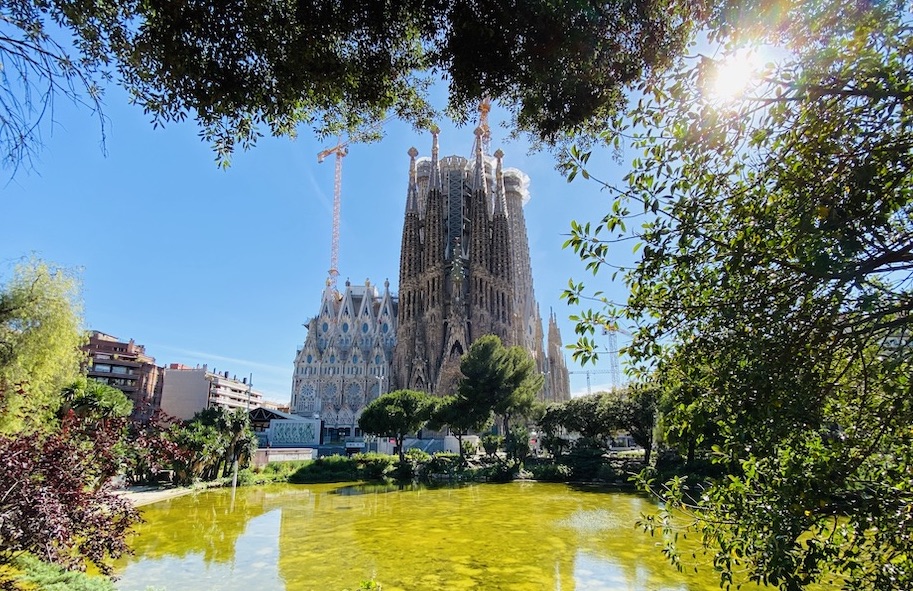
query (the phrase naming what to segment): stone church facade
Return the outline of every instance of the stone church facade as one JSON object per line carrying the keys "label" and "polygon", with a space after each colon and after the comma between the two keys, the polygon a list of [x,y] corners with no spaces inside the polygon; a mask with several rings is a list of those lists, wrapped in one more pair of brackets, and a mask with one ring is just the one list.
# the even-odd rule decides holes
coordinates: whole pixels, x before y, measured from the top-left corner
{"label": "stone church facade", "polygon": [[477,338],[489,334],[498,335],[506,346],[519,345],[529,351],[546,380],[539,399],[558,402],[570,399],[569,378],[556,318],[550,313],[547,337],[535,298],[523,206],[528,199],[528,176],[516,169],[503,169],[501,150],[490,156],[483,154],[483,129],[476,129],[474,159],[457,156],[439,157],[438,134],[433,132],[431,158],[419,159],[417,149],[410,150],[409,181],[402,234],[398,298],[392,295],[386,281],[382,291],[366,279],[364,286],[347,283],[341,293],[329,279],[321,297],[320,312],[307,323],[308,334],[295,359],[291,404],[293,414],[322,421],[324,442],[359,437],[357,422],[365,406],[383,393],[399,389],[423,390],[437,394],[453,394],[459,378],[460,358]]}
{"label": "stone church facade", "polygon": [[293,414],[322,421],[324,442],[359,436],[357,421],[364,407],[390,388],[391,363],[396,342],[397,320],[396,299],[390,293],[389,282],[385,282],[382,292],[367,279],[364,285],[352,285],[347,281],[342,293],[328,280],[323,293],[319,313],[307,323],[308,333],[302,348],[297,352],[293,377],[291,407]]}
{"label": "stone church facade", "polygon": [[473,159],[457,156],[439,157],[438,132],[433,133],[431,158],[419,160],[416,148],[410,149],[410,172],[401,245],[397,343],[393,357],[393,386],[445,394],[454,393],[459,376],[460,358],[477,338],[489,334],[498,335],[506,346],[520,345],[530,352],[546,379],[540,399],[559,402],[570,398],[568,375],[555,316],[550,315],[547,341],[534,291],[523,205],[528,201],[528,176],[516,169],[504,169],[500,149],[491,156],[483,154],[485,129],[477,128]]}

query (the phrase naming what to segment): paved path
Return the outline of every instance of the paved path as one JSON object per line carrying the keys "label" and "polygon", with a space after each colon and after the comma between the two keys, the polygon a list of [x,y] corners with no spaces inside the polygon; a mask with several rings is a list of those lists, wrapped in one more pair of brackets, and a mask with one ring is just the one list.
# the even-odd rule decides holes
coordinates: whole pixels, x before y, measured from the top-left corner
{"label": "paved path", "polygon": [[116,492],[127,498],[137,507],[154,503],[192,493],[194,489],[186,487],[175,487],[165,488],[146,486],[135,486]]}

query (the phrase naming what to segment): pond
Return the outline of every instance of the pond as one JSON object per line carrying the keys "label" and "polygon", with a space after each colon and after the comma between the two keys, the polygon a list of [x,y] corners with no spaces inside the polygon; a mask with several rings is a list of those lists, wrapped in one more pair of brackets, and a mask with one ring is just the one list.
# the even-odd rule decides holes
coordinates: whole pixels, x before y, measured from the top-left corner
{"label": "pond", "polygon": [[144,520],[131,542],[136,554],[117,565],[119,591],[174,590],[340,591],[357,588],[362,580],[376,579],[386,591],[616,591],[708,591],[720,589],[708,559],[700,554],[681,574],[666,561],[655,539],[634,526],[641,514],[656,509],[649,499],[636,495],[556,484],[519,482],[507,484],[484,484],[450,488],[417,488],[401,490],[395,486],[317,485],[277,485],[216,490],[172,499],[142,508]]}

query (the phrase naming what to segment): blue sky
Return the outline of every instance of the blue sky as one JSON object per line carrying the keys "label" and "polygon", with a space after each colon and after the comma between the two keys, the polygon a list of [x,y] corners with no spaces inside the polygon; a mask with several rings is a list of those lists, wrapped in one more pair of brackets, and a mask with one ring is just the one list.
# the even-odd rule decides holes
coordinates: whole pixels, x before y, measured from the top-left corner
{"label": "blue sky", "polygon": [[[106,138],[104,154],[99,121],[91,112],[59,100],[43,128],[43,146],[32,170],[4,171],[0,188],[0,219],[4,220],[0,252],[0,282],[7,280],[14,264],[32,254],[54,264],[76,270],[82,282],[85,327],[142,343],[158,363],[205,364],[241,377],[252,373],[254,384],[269,400],[288,402],[294,356],[307,335],[303,325],[317,310],[330,259],[334,167],[332,157],[318,164],[316,155],[335,142],[317,140],[304,129],[297,139],[263,137],[255,149],[237,153],[227,171],[217,167],[210,147],[199,140],[193,121],[154,129],[141,109],[128,105],[124,94],[114,87],[105,93]],[[430,156],[431,137],[397,121],[388,121],[382,142],[351,145],[343,162],[338,281],[383,283],[386,278],[397,292],[401,228],[408,178],[408,149],[414,145],[422,156]],[[567,317],[577,311],[558,298],[571,277],[600,287],[617,300],[624,300],[624,286],[611,284],[608,272],[592,278],[572,252],[561,248],[572,219],[597,221],[609,210],[609,197],[596,184],[579,178],[569,185],[555,169],[550,153],[528,155],[525,143],[506,141],[507,131],[493,124],[491,148],[505,151],[504,166],[522,169],[530,178],[531,199],[525,209],[536,295],[544,318],[554,309],[566,344],[574,340],[573,324]],[[460,128],[441,121],[441,155],[471,156],[474,125]],[[591,169],[607,180],[620,178],[621,168],[607,156],[592,159]],[[606,361],[580,368],[566,354],[570,371],[606,370]],[[571,375],[572,392],[586,392],[586,374]],[[606,374],[591,374],[592,390],[608,382]],[[630,245],[623,244],[617,254],[619,261],[631,260]]]}

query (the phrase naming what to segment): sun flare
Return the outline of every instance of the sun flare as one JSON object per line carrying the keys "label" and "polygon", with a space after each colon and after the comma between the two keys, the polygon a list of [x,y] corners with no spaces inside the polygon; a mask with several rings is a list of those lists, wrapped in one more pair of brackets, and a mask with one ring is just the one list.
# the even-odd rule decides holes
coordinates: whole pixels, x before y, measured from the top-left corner
{"label": "sun flare", "polygon": [[762,60],[756,52],[748,51],[738,51],[719,60],[715,61],[715,68],[709,81],[708,92],[711,98],[724,101],[732,100],[738,98],[756,78],[761,68]]}

